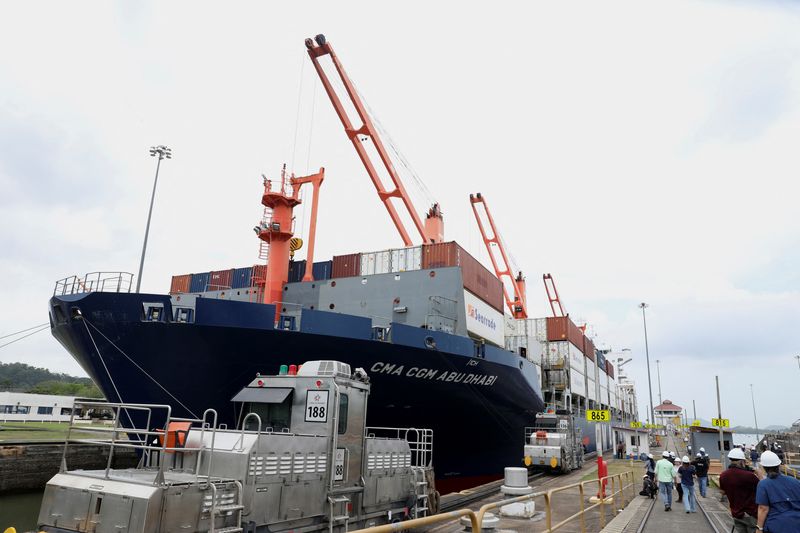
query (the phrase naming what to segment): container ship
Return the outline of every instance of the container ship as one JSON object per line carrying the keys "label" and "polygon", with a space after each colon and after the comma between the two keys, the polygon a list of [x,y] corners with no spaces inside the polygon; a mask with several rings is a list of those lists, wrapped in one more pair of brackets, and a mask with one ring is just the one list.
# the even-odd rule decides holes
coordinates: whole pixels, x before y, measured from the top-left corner
{"label": "container ship", "polygon": [[[301,178],[283,171],[275,181],[264,178],[263,217],[253,229],[259,239],[262,264],[173,277],[169,294],[132,293],[132,274],[100,272],[59,280],[49,306],[52,333],[112,401],[171,405],[175,416],[197,417],[207,408],[217,409],[223,422],[234,428],[238,416],[229,400],[259,372],[270,374],[308,360],[336,359],[366,371],[373,384],[367,425],[432,428],[436,477],[439,491],[459,490],[501,477],[505,466],[519,465],[525,426],[532,426],[536,414],[546,409],[572,409],[579,417],[588,408],[610,408],[617,416],[625,410],[616,394],[613,366],[564,312],[537,319],[527,317],[524,277],[511,269],[482,195],[471,196],[478,225],[491,256],[494,274],[455,242],[445,242],[443,218],[439,205],[432,205],[423,221],[414,209],[359,95],[324,36],[306,40],[307,51],[346,131],[405,245],[401,248],[341,255],[316,263],[313,258],[317,205],[325,170]],[[305,186],[313,187],[310,227],[305,244],[295,235],[293,209],[302,202],[298,192]],[[610,431],[586,424],[583,440],[586,453],[594,451],[598,441],[610,446]],[[339,97],[327,73],[333,68],[347,94]],[[392,189],[385,189],[378,175],[378,167],[392,179]],[[405,210],[414,227],[407,230],[395,206]],[[306,244],[306,261],[293,261],[294,253]],[[358,116],[349,116],[341,99],[348,97]],[[369,154],[368,143],[379,157]]]}

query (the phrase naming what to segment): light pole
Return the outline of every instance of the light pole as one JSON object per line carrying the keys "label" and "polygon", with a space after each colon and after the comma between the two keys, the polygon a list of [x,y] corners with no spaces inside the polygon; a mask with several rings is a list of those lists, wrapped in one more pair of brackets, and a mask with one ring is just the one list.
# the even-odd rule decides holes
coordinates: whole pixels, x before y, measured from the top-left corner
{"label": "light pole", "polygon": [[[617,387],[619,394],[621,398],[622,421],[624,425],[625,419],[625,403],[627,399],[627,387],[624,387],[622,383],[623,376],[622,375],[622,367],[626,364],[632,361],[632,358],[629,358],[625,361],[623,357],[617,357],[617,376],[618,382]],[[620,351],[625,352],[630,352],[630,349],[625,348]]]}
{"label": "light pole", "polygon": [[157,183],[161,160],[165,158],[167,159],[171,159],[171,149],[163,145],[151,147],[149,152],[152,157],[158,156],[157,165],[149,210],[148,215],[144,240],[140,263],[139,271],[137,279],[136,292],[140,292],[144,261],[145,257],[151,219],[152,214]]}
{"label": "light pole", "polygon": [[659,403],[661,404],[663,403],[662,396],[661,388],[660,371],[660,360],[656,360],[657,368],[658,391]]}
{"label": "light pole", "polygon": [[751,394],[751,398],[753,409],[754,418],[756,433],[756,442],[759,442],[760,438],[759,437],[759,432],[757,420],[755,404],[754,399],[753,384],[750,384]]}
{"label": "light pole", "polygon": [[650,367],[649,360],[649,353],[647,333],[646,324],[646,316],[645,309],[649,306],[643,302],[639,306],[642,310],[643,321],[645,341],[648,381],[650,404],[649,408],[650,412],[650,416],[651,424],[655,424],[653,404],[652,388]]}
{"label": "light pole", "polygon": [[800,368],[800,355],[796,355],[795,358],[797,360],[799,368]]}

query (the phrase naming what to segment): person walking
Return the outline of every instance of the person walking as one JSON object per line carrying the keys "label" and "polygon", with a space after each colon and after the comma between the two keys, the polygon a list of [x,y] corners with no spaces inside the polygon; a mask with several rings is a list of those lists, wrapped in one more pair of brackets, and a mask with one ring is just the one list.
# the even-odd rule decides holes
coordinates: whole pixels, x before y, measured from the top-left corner
{"label": "person walking", "polygon": [[761,456],[761,463],[766,473],[766,477],[758,482],[755,501],[758,506],[757,530],[772,533],[794,533],[800,531],[800,481],[792,477],[781,475],[779,469],[781,461],[777,454],[766,450]]}
{"label": "person walking", "polygon": [[620,441],[617,446],[617,459],[624,459],[624,444]]}
{"label": "person walking", "polygon": [[673,454],[671,454],[670,459],[673,464],[673,476],[675,488],[678,494],[678,497],[676,503],[683,503],[683,488],[681,484],[679,475],[678,470],[682,463],[681,459]]}
{"label": "person walking", "polygon": [[696,470],[696,475],[698,482],[700,496],[705,498],[707,494],[708,481],[709,461],[708,456],[704,456],[698,452],[692,464]]}
{"label": "person walking", "polygon": [[696,501],[694,489],[694,476],[696,472],[696,468],[691,464],[688,456],[684,456],[682,460],[682,465],[678,468],[679,482],[683,488],[684,502],[684,507],[687,513],[692,513],[696,512]]}
{"label": "person walking", "polygon": [[728,455],[730,465],[720,476],[720,488],[725,494],[728,500],[731,514],[734,520],[734,528],[739,533],[755,533],[757,524],[756,490],[759,483],[759,478],[756,472],[746,466],[744,454],[738,449],[732,449]]}
{"label": "person walking", "polygon": [[659,486],[659,491],[666,511],[670,511],[672,502],[673,478],[673,465],[669,458],[669,452],[665,450],[662,453],[662,458],[656,464],[656,476]]}

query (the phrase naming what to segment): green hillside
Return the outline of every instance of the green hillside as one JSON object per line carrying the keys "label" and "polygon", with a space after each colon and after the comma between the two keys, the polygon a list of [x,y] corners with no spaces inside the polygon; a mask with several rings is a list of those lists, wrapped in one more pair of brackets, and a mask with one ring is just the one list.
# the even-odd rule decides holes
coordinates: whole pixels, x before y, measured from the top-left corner
{"label": "green hillside", "polygon": [[97,398],[101,398],[102,394],[91,379],[71,376],[61,373],[54,373],[46,369],[32,366],[22,363],[0,363],[0,391],[6,391],[64,395]]}

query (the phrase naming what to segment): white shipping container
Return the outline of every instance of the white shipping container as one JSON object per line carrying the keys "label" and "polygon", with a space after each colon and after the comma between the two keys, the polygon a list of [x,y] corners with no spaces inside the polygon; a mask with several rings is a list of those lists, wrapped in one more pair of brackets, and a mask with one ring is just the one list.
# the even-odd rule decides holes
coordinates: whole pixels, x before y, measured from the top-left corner
{"label": "white shipping container", "polygon": [[601,385],[600,390],[600,396],[598,401],[603,405],[608,405],[609,403],[609,395],[608,388],[604,386]]}
{"label": "white shipping container", "polygon": [[585,378],[582,374],[578,372],[572,371],[570,375],[570,389],[573,395],[577,395],[581,397],[586,397],[586,382]]}
{"label": "white shipping container", "polygon": [[547,322],[546,318],[539,318],[531,320],[535,329],[535,335],[537,339],[541,342],[547,342]]}
{"label": "white shipping container", "polygon": [[418,270],[422,268],[422,246],[416,246],[412,247],[391,250],[391,272],[400,272]]}
{"label": "white shipping container", "polygon": [[484,302],[479,298],[468,291],[464,290],[464,295],[466,322],[468,333],[491,342],[499,346],[505,346],[505,338],[503,328],[503,314]]}
{"label": "white shipping container", "polygon": [[589,400],[597,401],[596,381],[592,379],[587,379],[588,394],[587,395]]}
{"label": "white shipping container", "polygon": [[570,366],[574,369],[584,374],[586,370],[585,367],[585,357],[581,351],[575,346],[571,343],[567,341],[570,358]]}
{"label": "white shipping container", "polygon": [[368,275],[383,274],[391,272],[391,267],[392,251],[388,250],[378,252],[362,253],[361,258],[360,276]]}
{"label": "white shipping container", "polygon": [[567,341],[558,341],[556,342],[551,342],[547,344],[547,353],[548,363],[552,365],[562,365],[566,366],[569,365],[569,349]]}

